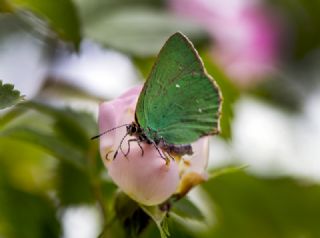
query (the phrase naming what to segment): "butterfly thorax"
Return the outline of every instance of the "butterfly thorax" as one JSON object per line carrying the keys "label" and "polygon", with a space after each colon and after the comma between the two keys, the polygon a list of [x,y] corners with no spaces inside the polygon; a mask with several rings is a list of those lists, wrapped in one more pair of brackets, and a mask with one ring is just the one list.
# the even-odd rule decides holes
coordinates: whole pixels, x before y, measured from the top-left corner
{"label": "butterfly thorax", "polygon": [[152,128],[147,128],[147,130],[143,130],[138,123],[134,122],[133,122],[125,128],[127,128],[127,133],[131,136],[135,136],[138,140],[140,142],[144,142],[148,144],[154,144],[155,146],[160,148],[170,154],[176,154],[181,156],[186,155],[192,155],[193,153],[192,146],[189,144],[179,144],[179,145],[167,143],[164,139],[158,135],[157,131],[150,129]]}

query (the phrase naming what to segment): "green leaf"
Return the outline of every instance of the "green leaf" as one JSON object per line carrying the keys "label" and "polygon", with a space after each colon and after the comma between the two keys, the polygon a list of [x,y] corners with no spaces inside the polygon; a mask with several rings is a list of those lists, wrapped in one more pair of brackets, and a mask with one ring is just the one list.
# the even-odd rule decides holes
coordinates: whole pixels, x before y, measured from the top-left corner
{"label": "green leaf", "polygon": [[[288,72],[284,73],[282,72],[283,75],[286,75],[286,77],[282,77],[279,75],[274,76],[273,78],[265,81],[259,82],[256,87],[251,89],[250,93],[269,103],[278,108],[283,109],[289,112],[298,112],[302,110],[304,105],[303,102],[303,98],[305,97],[306,89],[302,87],[299,84],[300,79],[295,80],[294,76],[290,77]],[[308,85],[308,83],[304,80],[302,84]],[[303,73],[304,75],[306,70],[305,68]]]}
{"label": "green leaf", "polygon": [[14,107],[13,109],[9,111],[2,115],[1,114],[0,121],[0,128],[2,128],[4,127],[11,122],[23,114],[26,111],[23,109],[18,107]]}
{"label": "green leaf", "polygon": [[84,165],[85,160],[84,155],[79,151],[69,146],[62,142],[57,138],[53,136],[36,130],[31,128],[25,127],[14,127],[16,128],[9,129],[2,131],[0,135],[8,137],[19,140],[25,141],[29,143],[32,143],[46,150],[50,153],[57,158],[72,164],[80,169],[85,169],[85,163]]}
{"label": "green leaf", "polygon": [[223,98],[222,107],[222,112],[220,124],[221,128],[221,132],[220,136],[226,139],[232,139],[231,125],[234,115],[233,111],[234,105],[240,95],[240,92],[230,80],[216,64],[214,63],[209,54],[205,53],[206,54],[200,54],[204,62],[205,67],[210,75],[215,79],[221,90]]}
{"label": "green leaf", "polygon": [[[317,51],[320,46],[320,34],[319,27],[320,17],[319,13],[320,9],[320,1],[298,0],[272,0],[267,2],[271,7],[275,9],[281,17],[280,19],[283,20],[289,29],[290,34],[282,34],[281,36],[285,37],[284,42],[289,42],[289,46],[287,45],[283,45],[288,54],[290,54],[291,59],[294,58],[297,60],[300,60],[304,58],[313,51]],[[307,78],[303,77],[303,81]]]}
{"label": "green leaf", "polygon": [[199,235],[198,237],[208,237],[223,238],[227,237],[248,238],[272,238],[276,237],[287,238],[310,237],[320,237],[320,232],[318,219],[320,211],[320,186],[315,184],[294,180],[289,178],[272,178],[267,179],[259,178],[241,173],[233,173],[210,180],[202,185],[216,205],[214,210],[217,221],[209,230]]}
{"label": "green leaf", "polygon": [[83,22],[85,23],[90,22],[98,17],[103,16],[109,15],[110,13],[118,11],[124,8],[150,7],[158,9],[162,9],[166,8],[166,3],[162,0],[134,0],[136,1],[128,0],[89,0],[91,1],[83,0],[74,0],[76,5],[77,5]]}
{"label": "green leaf", "polygon": [[228,174],[244,171],[243,170],[249,166],[247,165],[243,165],[241,166],[232,166],[216,169],[212,171],[211,170],[209,174],[209,178],[208,180],[217,178],[217,177]]}
{"label": "green leaf", "polygon": [[0,236],[7,237],[41,238],[45,237],[56,238],[61,237],[61,226],[57,218],[57,212],[52,202],[44,196],[20,190],[9,184],[0,183],[1,190],[0,195],[0,208],[1,212],[0,221],[0,226],[4,225],[4,234],[0,234]]}
{"label": "green leaf", "polygon": [[85,25],[84,30],[86,36],[95,40],[103,44],[108,47],[114,48],[130,54],[143,57],[156,55],[168,37],[177,31],[183,32],[194,40],[205,35],[195,23],[187,22],[184,20],[178,19],[164,11],[155,10],[151,8],[145,8],[139,7],[131,8],[127,7],[111,13],[99,16]]}
{"label": "green leaf", "polygon": [[60,204],[63,206],[70,206],[86,204],[90,204],[94,202],[93,192],[91,185],[90,178],[88,174],[74,166],[71,166],[70,163],[61,162],[58,166],[56,174],[57,178],[57,194],[60,200]]}
{"label": "green leaf", "polygon": [[156,57],[133,57],[133,59],[132,59],[136,67],[137,68],[138,68],[143,77],[143,79],[147,79],[151,71],[155,61],[156,61]]}
{"label": "green leaf", "polygon": [[43,113],[55,119],[55,123],[54,127],[56,131],[58,137],[66,143],[83,151],[87,151],[91,143],[90,138],[97,133],[97,124],[92,115],[88,113],[75,111],[69,108],[56,108],[52,106],[33,101],[21,104],[20,106],[25,108],[37,110],[38,112]]}
{"label": "green leaf", "polygon": [[7,13],[12,13],[13,11],[12,7],[8,2],[8,0],[0,0],[0,12]]}
{"label": "green leaf", "polygon": [[48,22],[50,26],[54,29],[61,38],[71,42],[78,48],[81,39],[81,35],[80,22],[77,14],[77,10],[71,0],[56,0],[52,1],[48,0],[7,0],[7,3],[11,4],[16,10],[24,9],[29,10],[38,16],[42,18]]}
{"label": "green leaf", "polygon": [[24,99],[24,96],[21,95],[19,91],[14,89],[14,85],[10,84],[3,84],[3,83],[0,79],[0,110],[14,105],[18,103]]}
{"label": "green leaf", "polygon": [[301,113],[305,108],[305,101],[309,94],[313,92],[314,88],[318,86],[319,80],[320,54],[314,53],[297,62],[288,65],[276,73],[272,75],[272,78],[257,83],[257,85],[248,92],[251,93],[275,107],[290,113]]}
{"label": "green leaf", "polygon": [[[31,112],[25,115],[27,120],[22,120],[16,125],[10,126],[2,132],[2,135],[32,143],[43,148],[57,158],[75,165],[83,169],[89,159],[95,160],[98,152],[97,142],[89,140],[91,136],[97,133],[97,123],[89,113],[77,112],[70,109],[62,109],[40,103],[28,101],[28,102],[20,104],[17,108],[18,112],[8,116],[8,118],[3,118],[3,124],[1,119],[0,124],[6,125],[11,118],[21,114],[21,112],[25,112],[30,109],[34,109],[42,114]],[[33,117],[29,118],[30,113]],[[28,123],[28,127],[24,125]],[[52,132],[52,126],[54,130]]]}
{"label": "green leaf", "polygon": [[181,217],[182,218],[186,219],[203,220],[204,218],[203,214],[202,213],[196,205],[186,197],[183,198],[173,203],[170,213],[172,212]]}
{"label": "green leaf", "polygon": [[0,181],[1,179],[1,175],[5,175],[5,180],[13,182],[15,187],[31,192],[33,191],[45,193],[52,189],[53,180],[51,175],[53,172],[52,166],[55,162],[55,159],[48,155],[46,152],[32,144],[25,143],[24,141],[12,140],[12,139],[0,137]]}

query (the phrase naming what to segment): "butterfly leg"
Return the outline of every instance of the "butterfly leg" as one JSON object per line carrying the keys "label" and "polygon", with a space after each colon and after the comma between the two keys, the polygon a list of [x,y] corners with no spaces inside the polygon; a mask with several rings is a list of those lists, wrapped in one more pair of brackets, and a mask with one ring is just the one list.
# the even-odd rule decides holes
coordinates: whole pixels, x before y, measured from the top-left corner
{"label": "butterfly leg", "polygon": [[170,160],[167,156],[162,153],[161,152],[158,146],[154,143],[153,144],[154,146],[158,152],[161,158],[165,160],[166,162],[167,167],[170,163]]}
{"label": "butterfly leg", "polygon": [[164,159],[166,163],[166,166],[169,166],[170,164],[170,158],[166,156],[162,159]]}
{"label": "butterfly leg", "polygon": [[121,140],[119,145],[115,153],[114,154],[113,159],[117,159],[116,158],[118,154],[119,149],[125,157],[126,158],[127,158],[125,153],[124,152],[122,148],[122,144],[124,140],[128,134],[128,132]]}
{"label": "butterfly leg", "polygon": [[137,143],[141,150],[141,156],[145,155],[144,154],[144,151],[141,145],[139,140],[137,140]]}
{"label": "butterfly leg", "polygon": [[137,143],[141,150],[141,156],[145,155],[144,154],[144,151],[140,143],[141,141],[138,139],[129,139],[128,142],[128,150],[125,155],[126,157],[130,152],[130,143],[134,141],[137,142]]}
{"label": "butterfly leg", "polygon": [[168,152],[165,153],[173,160],[175,160],[175,158]]}
{"label": "butterfly leg", "polygon": [[110,153],[114,152],[112,150],[108,152],[107,152],[105,156],[105,159],[108,160],[110,159],[108,158]]}

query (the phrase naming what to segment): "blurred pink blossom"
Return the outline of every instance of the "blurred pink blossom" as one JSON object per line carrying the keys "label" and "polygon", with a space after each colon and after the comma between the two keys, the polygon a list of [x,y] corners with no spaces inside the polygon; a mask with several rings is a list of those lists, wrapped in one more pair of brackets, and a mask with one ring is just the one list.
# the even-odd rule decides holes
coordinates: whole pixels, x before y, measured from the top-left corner
{"label": "blurred pink blossom", "polygon": [[255,80],[261,79],[268,74],[272,73],[275,69],[279,55],[280,23],[275,16],[266,10],[258,0],[229,0],[225,1],[213,0],[169,0],[170,8],[176,13],[185,17],[191,18],[203,25],[204,29],[210,34],[214,41],[214,45],[212,50],[212,54],[217,63],[222,66],[229,76],[240,84],[247,84]]}
{"label": "blurred pink blossom", "polygon": [[[204,137],[192,144],[194,154],[191,156],[184,156],[171,161],[169,165],[166,165],[165,160],[161,158],[157,150],[151,145],[143,143],[142,146],[145,154],[141,157],[141,151],[136,142],[130,143],[130,152],[127,159],[120,151],[117,157],[113,161],[113,153],[110,153],[107,160],[106,155],[110,152],[115,151],[126,133],[126,128],[122,127],[100,137],[100,150],[101,156],[110,176],[120,189],[135,201],[145,205],[156,205],[162,203],[174,194],[178,193],[182,195],[186,194],[192,187],[206,180],[207,176],[205,170],[207,166],[208,154],[208,138]],[[118,98],[111,101],[102,103],[99,109],[99,122],[100,132],[125,124],[131,123],[134,119],[136,103],[142,87],[134,87]],[[123,141],[122,148],[126,152],[128,148],[127,143],[129,136]]]}

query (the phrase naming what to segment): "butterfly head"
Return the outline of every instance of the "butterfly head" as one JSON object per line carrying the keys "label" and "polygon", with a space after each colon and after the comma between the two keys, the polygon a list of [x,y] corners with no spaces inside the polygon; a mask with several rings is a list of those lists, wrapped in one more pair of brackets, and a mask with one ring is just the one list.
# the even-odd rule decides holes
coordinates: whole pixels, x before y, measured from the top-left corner
{"label": "butterfly head", "polygon": [[142,131],[140,127],[137,123],[133,122],[132,123],[126,126],[127,134],[130,134],[128,135],[133,136],[138,135],[142,133]]}

